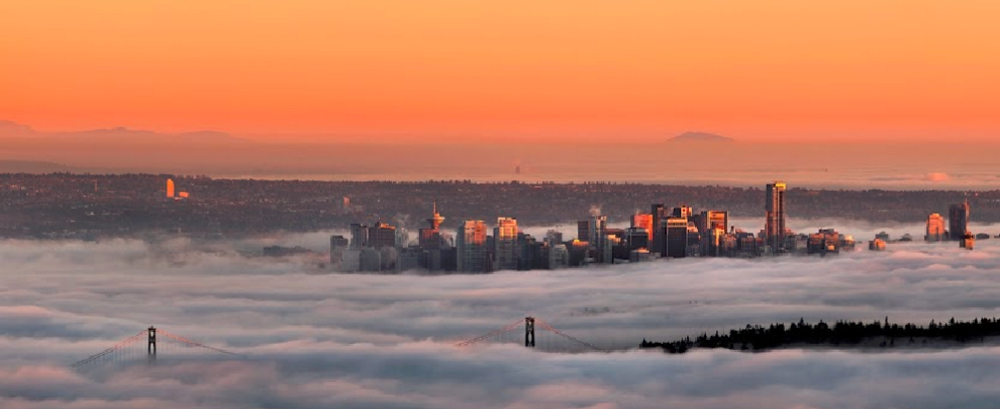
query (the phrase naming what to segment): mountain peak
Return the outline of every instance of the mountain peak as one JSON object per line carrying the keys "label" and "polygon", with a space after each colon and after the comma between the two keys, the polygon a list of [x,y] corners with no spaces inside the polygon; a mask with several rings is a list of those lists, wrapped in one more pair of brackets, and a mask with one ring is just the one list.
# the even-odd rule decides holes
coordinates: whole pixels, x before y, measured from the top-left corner
{"label": "mountain peak", "polygon": [[0,120],[0,136],[21,136],[32,135],[36,132],[30,127],[22,124],[7,120]]}
{"label": "mountain peak", "polygon": [[704,132],[689,131],[676,136],[668,140],[668,142],[702,142],[725,143],[735,142],[735,140],[731,138],[715,134]]}

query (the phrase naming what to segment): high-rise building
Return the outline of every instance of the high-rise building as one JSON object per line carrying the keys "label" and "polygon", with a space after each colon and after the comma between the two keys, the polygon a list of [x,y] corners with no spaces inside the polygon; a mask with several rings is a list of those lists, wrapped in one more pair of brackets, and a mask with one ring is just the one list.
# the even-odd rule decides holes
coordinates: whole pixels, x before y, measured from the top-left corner
{"label": "high-rise building", "polygon": [[700,255],[714,257],[719,254],[720,241],[722,237],[728,230],[728,212],[711,210],[701,212],[698,219],[699,221],[698,228],[700,235]]}
{"label": "high-rise building", "polygon": [[175,194],[175,185],[173,180],[168,178],[166,181],[166,197],[169,198],[174,198]]}
{"label": "high-rise building", "polygon": [[353,223],[350,225],[351,237],[349,245],[351,249],[359,250],[368,246],[369,240],[369,233],[370,231],[367,225],[357,223]]}
{"label": "high-rise building", "polygon": [[631,227],[644,229],[646,233],[647,245],[643,247],[648,249],[649,247],[648,241],[650,241],[653,234],[654,218],[652,214],[639,213],[632,215],[631,222]]}
{"label": "high-rise building", "polygon": [[607,220],[606,216],[599,215],[597,216],[593,216],[590,222],[588,230],[589,235],[588,240],[593,246],[595,243],[599,243],[601,238],[605,235],[606,226]]}
{"label": "high-rise building", "polygon": [[777,181],[772,184],[768,184],[766,188],[766,224],[765,229],[766,239],[773,252],[778,253],[784,251],[786,211],[785,202],[786,184],[781,181]]}
{"label": "high-rise building", "polygon": [[651,252],[660,254],[661,256],[665,255],[664,251],[663,238],[661,231],[665,222],[664,208],[664,204],[654,204],[651,206],[652,224],[652,228],[648,231],[649,235],[649,241],[651,244]]}
{"label": "high-rise building", "polygon": [[690,219],[693,215],[693,211],[692,207],[684,205],[680,205],[680,206],[673,208],[671,213],[671,217],[678,218],[686,218]]}
{"label": "high-rise building", "polygon": [[968,231],[968,226],[970,215],[970,207],[967,199],[964,203],[954,204],[949,207],[949,235],[951,240],[962,241]]}
{"label": "high-rise building", "polygon": [[624,232],[624,237],[627,244],[628,251],[640,249],[648,249],[649,246],[648,233],[644,227],[631,227]]}
{"label": "high-rise building", "polygon": [[671,217],[667,219],[666,238],[667,249],[665,256],[675,258],[682,258],[686,257],[688,244],[688,222],[687,218],[681,217]]}
{"label": "high-rise building", "polygon": [[456,249],[457,271],[462,272],[477,272],[482,273],[489,272],[488,266],[489,266],[487,255],[487,233],[485,222],[478,220],[468,220],[463,223],[458,230],[456,236]]}
{"label": "high-rise building", "polygon": [[555,244],[549,246],[548,253],[548,269],[559,269],[568,267],[570,258],[569,251],[565,244]]}
{"label": "high-rise building", "polygon": [[925,240],[929,242],[937,242],[946,240],[945,222],[943,217],[937,213],[933,213],[928,218],[927,223]]}
{"label": "high-rise building", "polygon": [[494,253],[495,257],[494,266],[495,270],[517,270],[519,250],[518,245],[518,230],[516,218],[500,217],[497,221],[497,225],[494,230],[494,240],[495,246]]}
{"label": "high-rise building", "polygon": [[579,220],[578,223],[578,229],[577,240],[584,242],[588,241],[591,235],[590,230],[590,226],[591,224],[589,220]]}
{"label": "high-rise building", "polygon": [[330,264],[335,267],[341,264],[343,260],[343,254],[349,245],[349,240],[341,235],[333,235],[330,239]]}
{"label": "high-rise building", "polygon": [[368,246],[378,249],[387,248],[395,248],[397,245],[396,228],[386,223],[379,222],[375,225],[369,227],[368,240]]}

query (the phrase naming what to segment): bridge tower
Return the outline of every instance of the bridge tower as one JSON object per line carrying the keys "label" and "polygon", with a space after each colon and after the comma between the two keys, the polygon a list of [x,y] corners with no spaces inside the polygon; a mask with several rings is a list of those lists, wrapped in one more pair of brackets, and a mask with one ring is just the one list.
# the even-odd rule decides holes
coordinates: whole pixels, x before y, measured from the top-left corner
{"label": "bridge tower", "polygon": [[156,328],[151,325],[148,329],[148,342],[147,347],[148,359],[150,363],[155,362],[157,349],[156,344]]}
{"label": "bridge tower", "polygon": [[532,317],[525,317],[525,347],[535,347],[535,330],[534,332],[535,324],[535,319]]}

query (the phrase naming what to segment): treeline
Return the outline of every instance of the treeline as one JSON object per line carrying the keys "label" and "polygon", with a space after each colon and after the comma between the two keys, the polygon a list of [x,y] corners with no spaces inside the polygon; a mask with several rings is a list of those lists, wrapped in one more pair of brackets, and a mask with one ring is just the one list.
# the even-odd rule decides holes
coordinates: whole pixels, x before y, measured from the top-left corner
{"label": "treeline", "polygon": [[747,325],[744,329],[730,330],[728,334],[721,334],[717,332],[713,335],[703,333],[694,340],[687,338],[671,342],[651,342],[643,339],[639,348],[659,348],[668,353],[683,353],[693,348],[724,348],[733,350],[754,351],[766,350],[793,344],[826,345],[855,345],[867,340],[881,340],[879,347],[889,348],[906,344],[925,344],[928,339],[950,340],[961,343],[983,340],[987,336],[1000,335],[1000,322],[995,318],[975,319],[969,322],[957,321],[953,318],[946,323],[937,323],[933,320],[926,326],[890,324],[887,316],[884,322],[876,321],[871,323],[839,321],[832,326],[822,321],[814,325],[806,322],[802,319],[797,323],[793,323],[786,327],[784,323],[772,324],[767,327]]}

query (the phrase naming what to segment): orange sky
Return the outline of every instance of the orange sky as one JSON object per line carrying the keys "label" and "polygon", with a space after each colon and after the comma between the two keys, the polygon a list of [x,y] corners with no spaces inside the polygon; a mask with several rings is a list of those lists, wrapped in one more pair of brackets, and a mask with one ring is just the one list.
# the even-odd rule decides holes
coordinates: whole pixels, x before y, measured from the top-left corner
{"label": "orange sky", "polygon": [[572,135],[597,134],[670,135],[688,130],[712,131],[745,140],[832,137],[994,140],[1000,133],[1000,1],[745,1],[593,0],[250,1],[173,0],[69,1],[32,0],[0,2],[0,117],[47,130],[70,130],[121,125],[163,131],[216,129],[234,132],[436,133]]}

